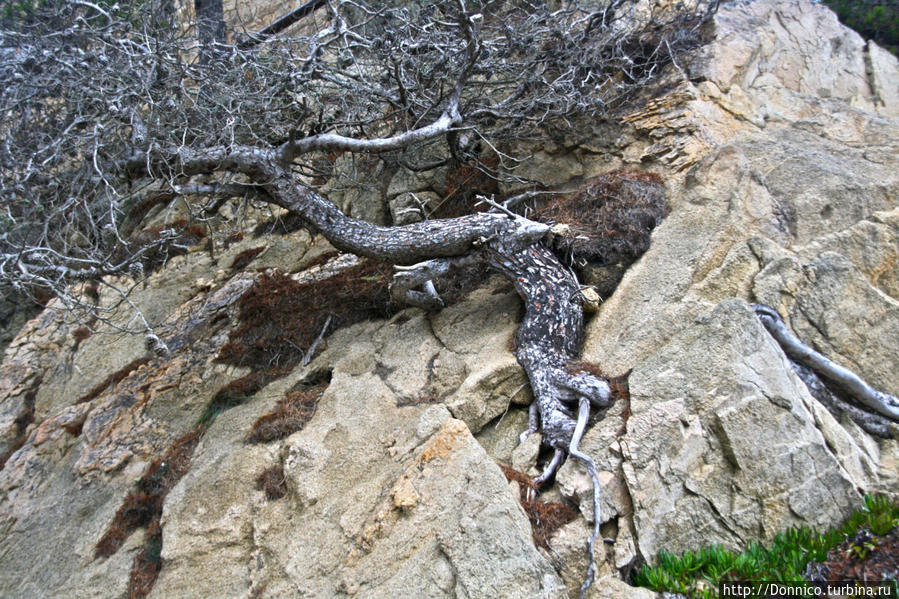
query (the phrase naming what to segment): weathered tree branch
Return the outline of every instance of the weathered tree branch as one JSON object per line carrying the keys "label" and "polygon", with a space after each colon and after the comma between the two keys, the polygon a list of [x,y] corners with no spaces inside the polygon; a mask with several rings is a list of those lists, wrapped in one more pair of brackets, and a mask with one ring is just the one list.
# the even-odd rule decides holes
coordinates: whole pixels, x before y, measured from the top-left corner
{"label": "weathered tree branch", "polygon": [[811,395],[838,419],[846,415],[868,433],[883,438],[892,438],[890,429],[894,422],[881,414],[869,411],[846,401],[833,392],[813,370],[797,362],[790,360],[794,371],[805,384]]}
{"label": "weathered tree branch", "polygon": [[249,37],[250,38],[240,43],[241,48],[249,48],[258,44],[273,36],[278,34],[295,24],[305,17],[311,14],[326,4],[326,0],[309,0],[295,9],[278,18],[270,24]]}
{"label": "weathered tree branch", "polygon": [[864,407],[893,420],[899,420],[899,399],[887,393],[874,389],[853,372],[837,364],[803,343],[789,331],[780,315],[771,307],[759,304],[753,306],[755,313],[772,336],[781,346],[789,357],[831,381],[846,391]]}

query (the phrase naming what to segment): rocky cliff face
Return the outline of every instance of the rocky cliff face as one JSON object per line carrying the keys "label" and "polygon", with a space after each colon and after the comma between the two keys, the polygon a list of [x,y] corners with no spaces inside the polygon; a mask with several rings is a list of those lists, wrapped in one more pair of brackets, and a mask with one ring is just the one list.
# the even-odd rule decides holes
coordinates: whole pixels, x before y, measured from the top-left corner
{"label": "rocky cliff face", "polygon": [[[50,309],[28,323],[6,351],[0,371],[0,449],[9,456],[0,475],[0,596],[127,597],[130,588],[150,589],[148,597],[567,597],[582,581],[591,507],[590,483],[580,464],[566,463],[545,502],[574,502],[581,510],[549,539],[555,554],[535,545],[516,482],[508,483],[498,463],[534,473],[539,440],[517,441],[526,424],[527,380],[508,348],[519,318],[519,300],[500,279],[492,279],[462,301],[433,315],[413,309],[339,330],[315,359],[258,390],[248,369],[215,361],[239,322],[239,302],[266,268],[277,268],[299,280],[326,276],[315,266],[323,244],[301,232],[242,240],[213,257],[201,250],[176,258],[135,290],[133,300],[171,342],[170,357],[149,357],[141,340],[101,331],[88,335]],[[672,89],[619,124],[543,150],[534,168],[560,183],[622,167],[646,169],[664,178],[671,210],[644,253],[590,323],[583,356],[611,375],[628,375],[630,399],[619,401],[587,431],[583,447],[597,462],[603,487],[602,534],[611,540],[596,548],[601,575],[590,597],[637,597],[653,594],[627,587],[620,575],[641,558],[718,543],[735,547],[795,525],[827,526],[847,515],[865,490],[899,491],[897,439],[874,439],[848,419],[837,419],[813,398],[746,304],[759,301],[778,308],[801,339],[890,393],[899,394],[899,71],[894,57],[840,26],[832,13],[810,1],[758,2],[722,5],[711,32],[714,40],[678,72]],[[280,427],[286,409],[297,432],[248,441],[260,421]],[[252,259],[245,269],[229,268],[238,256]],[[391,198],[384,196],[371,212],[385,212]]]}

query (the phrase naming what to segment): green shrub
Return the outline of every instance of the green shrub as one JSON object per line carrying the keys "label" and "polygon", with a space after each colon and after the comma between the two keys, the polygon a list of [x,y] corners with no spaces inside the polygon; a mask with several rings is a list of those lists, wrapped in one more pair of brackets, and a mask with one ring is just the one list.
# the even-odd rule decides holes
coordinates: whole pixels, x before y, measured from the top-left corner
{"label": "green shrub", "polygon": [[865,38],[871,40],[895,54],[899,55],[899,3],[895,0],[823,0],[828,7],[835,12],[842,23],[858,32]]}

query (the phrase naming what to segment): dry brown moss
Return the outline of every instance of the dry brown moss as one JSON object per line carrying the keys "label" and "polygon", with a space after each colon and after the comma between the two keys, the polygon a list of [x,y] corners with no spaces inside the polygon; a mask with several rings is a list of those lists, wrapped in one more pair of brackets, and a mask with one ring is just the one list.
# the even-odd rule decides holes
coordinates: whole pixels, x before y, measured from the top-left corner
{"label": "dry brown moss", "polygon": [[488,206],[475,206],[478,195],[495,196],[499,194],[499,188],[495,173],[499,161],[495,157],[456,166],[449,169],[446,176],[444,197],[429,215],[429,218],[452,218],[488,209]]}
{"label": "dry brown moss", "polygon": [[247,443],[265,443],[284,438],[302,429],[314,415],[319,400],[328,386],[327,381],[311,386],[304,386],[291,390],[278,403],[272,412],[261,417],[255,422],[247,439]]}
{"label": "dry brown moss", "polygon": [[146,535],[147,539],[143,548],[138,552],[133,561],[129,579],[128,599],[142,599],[150,593],[155,583],[163,564],[161,556],[162,542],[162,530],[158,519],[153,521],[148,525]]}
{"label": "dry brown moss", "polygon": [[501,464],[501,468],[507,480],[519,482],[520,491],[520,502],[532,525],[532,535],[535,546],[550,550],[550,539],[561,527],[577,518],[579,514],[578,510],[569,503],[553,502],[543,502],[536,494],[537,486],[531,478],[525,474]]}
{"label": "dry brown moss", "polygon": [[113,388],[133,372],[150,361],[149,357],[141,357],[132,361],[117,371],[111,374],[102,381],[96,385],[84,395],[78,399],[75,403],[82,403],[91,401],[109,388]]}
{"label": "dry brown moss", "polygon": [[270,502],[284,497],[287,493],[287,486],[283,466],[279,464],[265,469],[260,474],[256,480],[256,489],[264,491],[266,497]]}
{"label": "dry brown moss", "polygon": [[78,328],[73,331],[72,335],[75,341],[72,351],[73,353],[76,352],[82,342],[91,336],[92,332],[87,326],[83,326]]}
{"label": "dry brown moss", "polygon": [[385,263],[365,259],[356,266],[343,270],[331,277],[319,281],[300,283],[277,271],[263,274],[239,301],[239,325],[231,334],[228,342],[221,350],[217,360],[235,365],[248,366],[258,370],[294,366],[300,361],[319,334],[330,315],[331,321],[328,331],[370,318],[388,316],[395,310],[387,288],[393,268]]}
{"label": "dry brown moss", "polygon": [[288,374],[293,369],[289,367],[278,367],[253,371],[224,385],[213,397],[200,419],[199,426],[205,429],[209,427],[214,419],[223,412],[242,403],[257,393],[271,382]]}
{"label": "dry brown moss", "polygon": [[233,271],[241,270],[251,263],[265,248],[263,245],[262,247],[252,248],[239,253],[235,256],[229,268]]}
{"label": "dry brown moss", "polygon": [[544,222],[561,223],[570,225],[573,235],[567,237],[557,236],[552,245],[555,251],[573,263],[588,262],[596,264],[631,263],[648,249],[652,231],[668,213],[663,183],[660,177],[652,173],[630,170],[618,170],[595,177],[574,193],[554,197],[538,207],[535,218]]}
{"label": "dry brown moss", "polygon": [[200,430],[193,430],[176,439],[162,457],[155,460],[150,464],[131,492],[127,495],[104,536],[97,543],[94,554],[98,557],[107,557],[113,555],[132,532],[138,528],[151,525],[161,517],[164,500],[167,494],[189,469],[192,454],[202,434]]}

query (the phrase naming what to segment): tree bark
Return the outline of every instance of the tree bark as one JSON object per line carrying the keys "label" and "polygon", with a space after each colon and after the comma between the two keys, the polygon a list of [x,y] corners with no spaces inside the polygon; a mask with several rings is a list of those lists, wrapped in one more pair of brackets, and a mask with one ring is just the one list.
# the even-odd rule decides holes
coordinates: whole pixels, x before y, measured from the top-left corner
{"label": "tree bark", "polygon": [[[591,407],[607,407],[611,401],[610,387],[604,379],[573,366],[580,347],[583,325],[580,288],[575,276],[542,242],[551,227],[512,213],[482,212],[451,219],[437,219],[402,226],[382,227],[346,216],[331,201],[296,181],[287,168],[281,149],[265,150],[245,147],[227,148],[221,147],[201,151],[181,148],[164,152],[158,149],[144,157],[132,159],[130,168],[151,170],[164,163],[177,170],[168,175],[185,176],[225,170],[245,174],[265,193],[259,196],[298,215],[309,228],[325,236],[337,249],[399,265],[394,293],[435,307],[430,281],[456,264],[482,261],[511,280],[525,304],[527,311],[517,334],[516,357],[528,376],[534,396],[528,433],[542,432],[542,443],[556,450],[555,456],[540,481],[545,482],[568,454],[585,464],[594,486],[594,529],[589,541],[590,554],[588,575],[580,596],[589,588],[594,572],[592,546],[600,531],[599,483],[593,460],[577,448],[585,429]],[[425,291],[413,290],[421,284]]]}
{"label": "tree bark", "polygon": [[490,249],[488,265],[508,276],[525,302],[526,313],[517,334],[516,358],[528,374],[538,411],[539,425],[544,443],[554,448],[568,451],[576,424],[573,414],[581,397],[587,398],[596,408],[609,406],[610,389],[605,381],[587,372],[571,371],[571,362],[575,359],[580,348],[583,326],[583,315],[578,282],[570,270],[563,266],[552,252],[540,242],[519,251],[504,248]]}

